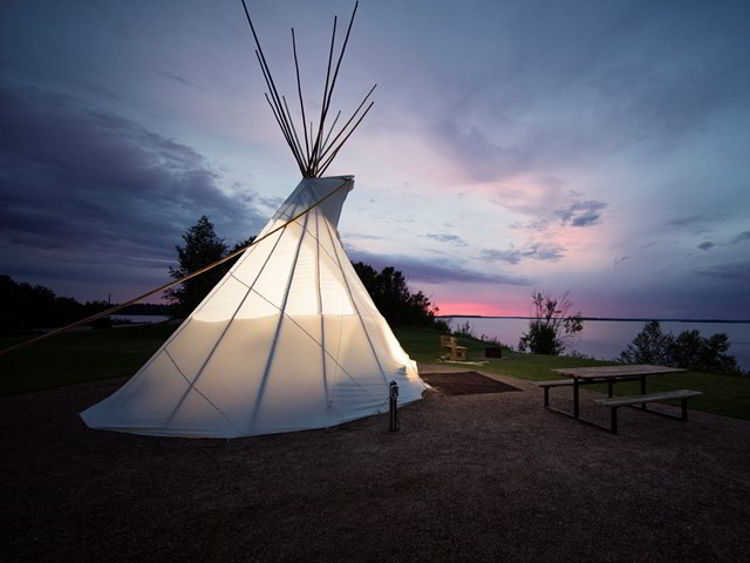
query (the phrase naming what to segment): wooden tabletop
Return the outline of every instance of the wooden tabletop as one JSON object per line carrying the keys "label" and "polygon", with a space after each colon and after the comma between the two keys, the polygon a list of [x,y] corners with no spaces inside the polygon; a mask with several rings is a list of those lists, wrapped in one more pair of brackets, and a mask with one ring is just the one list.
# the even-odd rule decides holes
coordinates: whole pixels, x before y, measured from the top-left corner
{"label": "wooden tabletop", "polygon": [[682,372],[686,371],[685,369],[643,364],[622,364],[618,365],[575,368],[559,368],[552,371],[568,377],[584,379],[600,379],[630,377],[653,375]]}

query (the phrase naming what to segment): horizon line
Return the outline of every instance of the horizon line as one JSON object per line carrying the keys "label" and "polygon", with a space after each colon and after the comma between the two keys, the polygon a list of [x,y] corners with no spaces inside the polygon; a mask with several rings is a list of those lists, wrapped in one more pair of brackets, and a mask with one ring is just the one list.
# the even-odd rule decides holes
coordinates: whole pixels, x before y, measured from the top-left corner
{"label": "horizon line", "polygon": [[[657,318],[637,317],[633,318],[621,317],[603,317],[590,316],[586,317],[581,317],[583,321],[590,320],[614,321],[625,322],[647,322],[651,321],[670,322],[691,322],[695,323],[699,322],[712,323],[750,323],[750,319],[735,320],[731,319],[716,319],[710,318],[706,319],[692,318]],[[458,318],[477,318],[500,319],[520,319],[529,320],[535,318],[531,316],[507,315],[487,315],[465,314],[453,314],[451,315],[436,315],[435,319]]]}

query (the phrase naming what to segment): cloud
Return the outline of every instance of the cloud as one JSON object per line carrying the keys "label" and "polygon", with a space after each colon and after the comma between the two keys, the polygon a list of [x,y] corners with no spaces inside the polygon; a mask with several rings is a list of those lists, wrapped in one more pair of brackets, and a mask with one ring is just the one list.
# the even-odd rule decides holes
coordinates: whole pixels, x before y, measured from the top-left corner
{"label": "cloud", "polygon": [[450,154],[451,159],[461,163],[467,175],[478,181],[491,181],[511,176],[530,167],[534,150],[531,145],[501,146],[493,142],[481,131],[477,127],[471,126],[465,132],[459,122],[445,119],[436,124],[433,129],[433,137],[440,140],[439,146]]}
{"label": "cloud", "polygon": [[607,207],[607,203],[593,199],[584,199],[581,191],[568,189],[564,190],[565,182],[558,177],[547,175],[546,176],[524,177],[509,181],[499,186],[489,198],[491,202],[516,213],[520,213],[532,217],[526,221],[517,221],[511,224],[511,228],[541,233],[556,225],[575,227],[587,227],[601,222],[602,210]]}
{"label": "cloud", "polygon": [[746,241],[750,241],[750,231],[744,231],[727,242],[721,243],[715,243],[710,241],[706,241],[697,245],[698,248],[705,251],[717,246],[730,246],[738,244]]}
{"label": "cloud", "polygon": [[434,234],[429,233],[421,236],[424,238],[429,238],[435,240],[439,242],[448,243],[452,243],[463,246],[466,246],[466,242],[462,238],[457,235],[445,233]]}
{"label": "cloud", "polygon": [[631,258],[630,256],[620,256],[622,257],[617,257],[613,259],[613,265],[615,268],[619,268],[623,263]]}
{"label": "cloud", "polygon": [[667,226],[680,227],[684,227],[688,229],[691,234],[701,234],[708,231],[710,224],[722,221],[726,218],[726,215],[720,214],[696,214],[687,216],[680,217],[670,220],[665,223]]}
{"label": "cloud", "polygon": [[159,75],[172,81],[184,86],[192,86],[193,84],[182,76],[174,73],[163,70],[155,70],[154,72]]}
{"label": "cloud", "polygon": [[717,279],[724,281],[732,281],[741,282],[746,284],[750,284],[750,262],[736,262],[732,263],[723,264],[708,268],[697,270],[697,273],[700,275]]}
{"label": "cloud", "polygon": [[537,219],[539,220],[534,220],[524,223],[517,222],[510,225],[510,228],[515,229],[522,229],[537,232],[541,232],[546,230],[549,226],[549,221],[545,219]]}
{"label": "cloud", "polygon": [[510,285],[533,285],[533,280],[524,277],[511,275],[480,272],[463,268],[460,264],[443,259],[439,264],[432,261],[426,261],[401,255],[385,255],[373,254],[347,245],[347,253],[353,262],[361,261],[377,268],[391,266],[403,272],[410,281],[418,281],[435,284],[454,282],[485,283],[490,283]]}
{"label": "cloud", "polygon": [[597,223],[601,216],[601,211],[606,207],[606,203],[594,200],[577,201],[566,207],[554,211],[554,215],[557,216],[562,224],[567,224],[576,227],[580,227],[589,226]]}
{"label": "cloud", "polygon": [[[225,194],[220,188],[221,178],[201,155],[191,148],[159,135],[114,114],[83,109],[73,99],[54,93],[30,89],[22,90],[0,86],[0,166],[3,188],[0,198],[0,247],[3,251],[24,249],[32,252],[55,249],[60,268],[86,254],[96,254],[99,270],[115,265],[126,256],[165,260],[175,258],[174,245],[180,242],[180,235],[204,213],[209,216],[220,234],[232,240],[242,240],[259,229],[264,221],[255,208]],[[23,260],[16,258],[15,269],[24,270]],[[93,277],[101,274],[91,271]]]}
{"label": "cloud", "polygon": [[102,16],[101,20],[113,31],[115,35],[121,39],[130,39],[133,35],[128,23],[121,13],[110,5],[103,3],[97,3],[96,8]]}
{"label": "cloud", "polygon": [[[513,76],[512,86],[492,82],[482,73],[484,86],[473,80],[462,81],[461,85],[437,96],[422,112],[443,101],[444,107],[430,116],[434,125],[430,133],[437,146],[470,177],[479,182],[499,181],[529,172],[554,171],[567,166],[591,166],[617,152],[638,152],[647,141],[649,150],[672,150],[680,146],[689,135],[708,127],[713,114],[735,106],[744,111],[744,99],[748,91],[746,73],[738,71],[734,47],[724,56],[716,58],[717,43],[734,40],[730,34],[705,45],[706,37],[691,37],[680,43],[681,57],[674,50],[668,65],[636,54],[637,48],[658,52],[666,36],[650,33],[655,29],[669,28],[678,37],[687,31],[675,29],[674,17],[666,10],[661,21],[647,25],[647,18],[659,18],[654,12],[628,6],[626,15],[613,16],[619,9],[606,10],[617,24],[597,37],[560,37],[561,30],[547,28],[529,37],[515,37],[506,47],[504,60],[483,61],[502,76]],[[549,13],[542,21],[549,23]],[[529,28],[538,25],[524,22]]]}
{"label": "cloud", "polygon": [[555,261],[563,257],[565,249],[561,246],[553,243],[535,243],[520,249],[512,248],[507,250],[481,249],[481,255],[482,259],[488,262],[495,262],[500,261],[515,265],[524,259],[530,259],[550,261]]}
{"label": "cloud", "polygon": [[342,238],[347,239],[376,240],[383,240],[384,238],[383,236],[361,233],[355,233],[347,232],[342,234]]}
{"label": "cloud", "polygon": [[564,181],[557,177],[547,175],[543,176],[533,175],[529,176],[520,176],[498,184],[497,188],[490,196],[488,201],[514,212],[535,217],[528,225],[543,230],[551,217],[553,210],[561,204],[568,197],[577,195],[572,192],[568,194],[563,194]]}
{"label": "cloud", "polygon": [[[738,77],[729,56],[699,74],[691,71],[687,66],[667,72],[657,67],[648,68],[635,61],[631,61],[601,69],[592,76],[589,83],[599,95],[599,111],[616,126],[613,130],[634,140],[652,138],[663,146],[671,146],[683,136],[705,125],[707,118],[718,108],[729,105],[739,98],[735,88],[743,89],[742,78]],[[720,80],[723,87],[716,87]]]}

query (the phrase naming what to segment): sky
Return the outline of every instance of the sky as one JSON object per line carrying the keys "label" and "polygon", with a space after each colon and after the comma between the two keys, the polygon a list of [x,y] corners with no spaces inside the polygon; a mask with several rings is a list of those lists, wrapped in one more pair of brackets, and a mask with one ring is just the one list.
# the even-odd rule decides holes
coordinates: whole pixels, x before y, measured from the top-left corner
{"label": "sky", "polygon": [[[424,291],[443,314],[528,315],[533,290],[569,296],[586,317],[750,319],[750,32],[750,8],[746,1],[425,1],[365,0],[361,1],[331,107],[348,115],[374,83],[375,105],[328,170],[329,175],[353,174],[356,183],[344,206],[338,230],[351,259],[403,270],[412,289]],[[252,40],[239,0],[0,1],[0,272],[81,300],[123,301],[166,282],[183,232],[205,213],[230,246],[256,233],[298,183],[300,174],[263,97],[265,86],[253,52]],[[352,1],[248,1],[277,85],[292,98],[296,90],[289,28],[295,26],[307,106],[319,110],[333,15],[348,22]]]}

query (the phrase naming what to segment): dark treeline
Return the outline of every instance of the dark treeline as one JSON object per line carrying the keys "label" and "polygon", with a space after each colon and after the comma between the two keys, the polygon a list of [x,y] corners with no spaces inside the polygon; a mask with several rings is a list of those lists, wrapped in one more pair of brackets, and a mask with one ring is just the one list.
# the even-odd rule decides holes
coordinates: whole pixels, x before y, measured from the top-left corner
{"label": "dark treeline", "polygon": [[447,332],[448,328],[447,322],[434,318],[438,310],[420,290],[413,294],[407,284],[406,279],[403,273],[390,266],[379,272],[371,266],[362,262],[358,262],[353,264],[355,270],[379,311],[391,326],[434,327]]}
{"label": "dark treeline", "polygon": [[[0,317],[0,336],[9,336],[38,329],[57,328],[77,321],[100,312],[113,305],[104,301],[89,301],[82,303],[72,298],[58,296],[50,289],[43,286],[17,282],[7,275],[0,275],[0,303],[3,313]],[[172,309],[169,305],[144,303],[129,306],[117,313],[124,315],[170,315]],[[96,327],[106,327],[109,323],[106,318],[92,324]]]}
{"label": "dark treeline", "polygon": [[102,301],[93,301],[81,303],[72,298],[58,296],[50,289],[42,286],[16,282],[9,276],[0,274],[0,307],[4,313],[0,317],[0,334],[6,336],[25,331],[42,328],[53,328],[63,326],[99,312],[109,307],[109,303]]}

